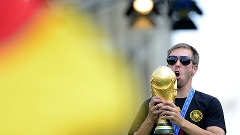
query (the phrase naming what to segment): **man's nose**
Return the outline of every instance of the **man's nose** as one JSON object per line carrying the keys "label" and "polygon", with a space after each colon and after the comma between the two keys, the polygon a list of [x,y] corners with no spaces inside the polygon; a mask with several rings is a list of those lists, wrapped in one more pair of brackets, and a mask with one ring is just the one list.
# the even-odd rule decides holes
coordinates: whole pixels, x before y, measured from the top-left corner
{"label": "man's nose", "polygon": [[176,65],[180,65],[181,63],[179,58],[176,63]]}

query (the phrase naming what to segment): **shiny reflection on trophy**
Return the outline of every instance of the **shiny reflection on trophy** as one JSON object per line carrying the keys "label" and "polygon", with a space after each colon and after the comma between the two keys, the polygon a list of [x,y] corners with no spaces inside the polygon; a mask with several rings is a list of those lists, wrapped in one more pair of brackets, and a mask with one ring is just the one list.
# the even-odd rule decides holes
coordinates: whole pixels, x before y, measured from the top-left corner
{"label": "shiny reflection on trophy", "polygon": [[[174,102],[177,92],[177,82],[175,74],[169,67],[165,66],[160,66],[159,68],[155,69],[152,75],[150,80],[151,86],[151,90],[152,96],[160,96],[163,100],[168,101]],[[169,120],[160,119],[159,117],[157,125],[155,129],[154,134],[174,134],[175,132],[169,121]]]}

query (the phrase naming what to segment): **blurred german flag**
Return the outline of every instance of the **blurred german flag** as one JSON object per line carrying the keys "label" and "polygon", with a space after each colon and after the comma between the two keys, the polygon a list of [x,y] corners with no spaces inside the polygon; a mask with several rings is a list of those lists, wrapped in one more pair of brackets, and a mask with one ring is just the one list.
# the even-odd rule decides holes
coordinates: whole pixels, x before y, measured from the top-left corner
{"label": "blurred german flag", "polygon": [[60,6],[56,5],[50,7],[45,0],[8,0],[0,2],[0,15],[1,19],[0,42],[0,135],[93,135],[97,134],[102,135],[121,135],[126,133],[135,115],[136,103],[139,102],[140,87],[130,66],[114,47],[114,44],[105,32],[95,24],[93,19],[85,13],[72,12],[75,7],[71,5]]}

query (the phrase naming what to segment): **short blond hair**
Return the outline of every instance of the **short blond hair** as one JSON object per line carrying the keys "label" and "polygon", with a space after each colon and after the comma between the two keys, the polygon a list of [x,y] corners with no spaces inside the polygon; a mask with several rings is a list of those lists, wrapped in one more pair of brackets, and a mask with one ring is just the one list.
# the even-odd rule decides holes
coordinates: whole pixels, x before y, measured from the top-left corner
{"label": "short blond hair", "polygon": [[189,45],[185,43],[179,43],[170,48],[167,52],[167,57],[170,55],[173,50],[180,48],[184,48],[188,49],[192,51],[192,59],[191,57],[193,65],[198,65],[199,63],[199,54],[195,48],[190,45]]}

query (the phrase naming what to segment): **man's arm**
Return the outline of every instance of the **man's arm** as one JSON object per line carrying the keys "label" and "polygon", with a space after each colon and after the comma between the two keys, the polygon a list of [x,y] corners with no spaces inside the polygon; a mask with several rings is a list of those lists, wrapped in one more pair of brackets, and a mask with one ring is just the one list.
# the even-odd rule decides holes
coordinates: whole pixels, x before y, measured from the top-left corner
{"label": "man's arm", "polygon": [[152,121],[151,118],[147,117],[137,132],[134,133],[134,135],[149,135],[150,134],[155,122],[156,121]]}
{"label": "man's arm", "polygon": [[225,133],[223,129],[219,127],[215,126],[211,126],[206,128],[206,130],[203,129],[188,121],[184,119],[180,122],[180,123],[179,127],[185,132],[189,135],[225,135]]}
{"label": "man's arm", "polygon": [[185,132],[189,135],[225,135],[225,131],[221,128],[216,126],[210,126],[206,128],[206,130],[203,129],[194,124],[183,118],[178,110],[177,106],[174,103],[168,102],[167,101],[160,105],[159,106],[161,111],[160,114],[160,118],[164,119],[168,119],[172,121],[174,125],[176,125],[178,126]]}
{"label": "man's arm", "polygon": [[159,112],[161,112],[154,106],[157,104],[161,102],[162,102],[162,101],[159,96],[154,96],[156,97],[152,97],[149,103],[148,110],[148,114],[146,118],[140,127],[134,134],[135,135],[149,135],[151,132],[154,126],[154,125],[157,121],[159,116]]}

